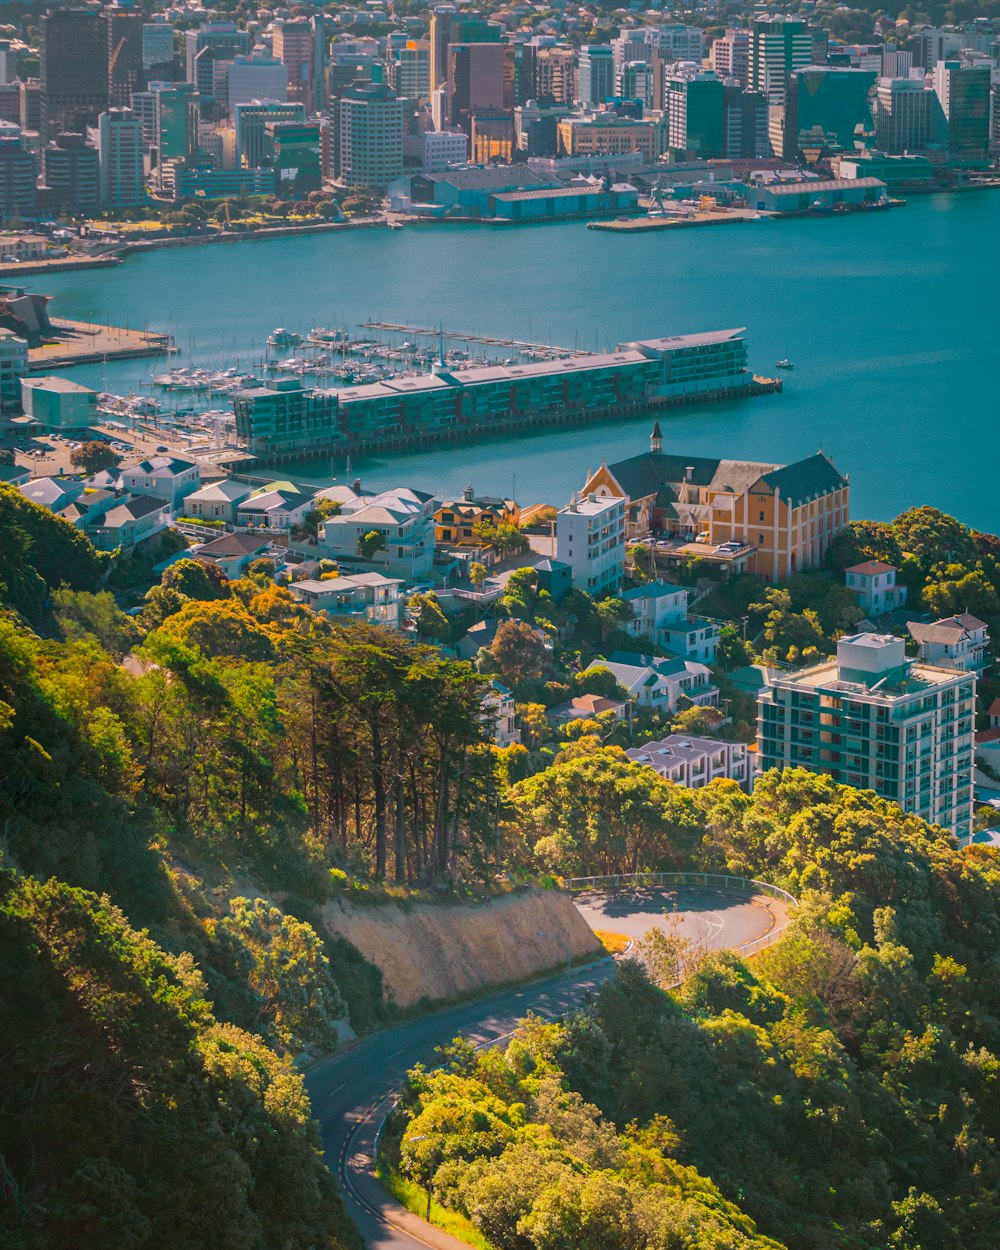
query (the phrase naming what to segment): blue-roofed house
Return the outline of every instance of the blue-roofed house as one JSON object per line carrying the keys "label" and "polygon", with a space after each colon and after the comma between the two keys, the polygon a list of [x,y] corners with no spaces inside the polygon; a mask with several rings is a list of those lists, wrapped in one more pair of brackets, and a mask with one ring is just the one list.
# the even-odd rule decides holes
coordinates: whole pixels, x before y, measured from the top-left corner
{"label": "blue-roofed house", "polygon": [[675,655],[710,665],[716,662],[720,630],[717,622],[705,617],[690,616],[688,612],[689,590],[685,588],[659,579],[633,588],[623,593],[622,597],[635,613],[634,619],[627,624],[626,630],[636,638],[647,637]]}

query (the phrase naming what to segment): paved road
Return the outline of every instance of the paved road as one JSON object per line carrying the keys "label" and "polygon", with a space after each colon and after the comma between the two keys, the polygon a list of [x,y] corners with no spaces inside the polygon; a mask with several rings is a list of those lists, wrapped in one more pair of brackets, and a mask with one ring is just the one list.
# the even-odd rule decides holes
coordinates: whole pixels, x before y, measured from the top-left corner
{"label": "paved road", "polygon": [[[461,1033],[476,1045],[505,1037],[528,1011],[554,1018],[614,974],[614,960],[606,959],[592,966],[517,989],[450,1008],[362,1039],[355,1046],[316,1065],[306,1077],[315,1117],[319,1123],[326,1160],[340,1184],[349,1211],[372,1250],[414,1250],[426,1246],[438,1250],[468,1250],[460,1242],[406,1211],[382,1189],[371,1172],[376,1131],[406,1070],[418,1061],[433,1062],[435,1047]],[[699,889],[675,891],[639,891],[620,896],[589,896],[581,909],[595,927],[639,935],[661,919],[664,906],[672,906],[692,933],[710,933],[712,945],[737,947],[768,932],[781,918],[765,906],[780,907],[771,900],[748,900]]]}
{"label": "paved road", "polygon": [[638,938],[654,926],[673,932],[705,949],[738,948],[754,941],[785,922],[787,911],[785,904],[775,899],[707,888],[685,887],[679,890],[659,887],[633,887],[602,891],[588,891],[575,896],[578,908],[592,928]]}

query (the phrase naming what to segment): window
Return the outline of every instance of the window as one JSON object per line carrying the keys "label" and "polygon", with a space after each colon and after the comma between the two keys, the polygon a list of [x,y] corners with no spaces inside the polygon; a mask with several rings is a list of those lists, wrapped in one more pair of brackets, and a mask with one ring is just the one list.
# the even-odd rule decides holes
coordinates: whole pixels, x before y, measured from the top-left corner
{"label": "window", "polygon": [[758,516],[758,520],[762,523],[765,519],[765,514],[763,510],[759,510]]}

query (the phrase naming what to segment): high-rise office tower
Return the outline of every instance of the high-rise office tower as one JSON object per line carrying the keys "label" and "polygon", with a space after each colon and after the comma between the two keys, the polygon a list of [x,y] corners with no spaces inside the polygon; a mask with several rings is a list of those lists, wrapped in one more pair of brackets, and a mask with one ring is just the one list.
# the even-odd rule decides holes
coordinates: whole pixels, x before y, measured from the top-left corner
{"label": "high-rise office tower", "polygon": [[275,22],[272,48],[275,57],[284,63],[288,72],[288,99],[303,103],[310,112],[313,108],[313,80],[314,28],[311,20],[303,19],[281,19]]}
{"label": "high-rise office tower", "polygon": [[167,21],[151,21],[142,23],[142,55],[143,67],[149,78],[156,80],[172,79],[173,75],[163,73],[165,67],[173,65],[175,57],[175,30]]}
{"label": "high-rise office tower", "polygon": [[111,107],[126,107],[134,91],[141,90],[144,84],[143,51],[143,23],[141,14],[124,10],[107,10],[104,16],[107,34],[108,76],[108,100]]}
{"label": "high-rise office tower", "polygon": [[25,146],[21,128],[11,123],[0,122],[0,214],[7,216],[26,216],[34,214],[36,203],[37,158]]}
{"label": "high-rise office tower", "polygon": [[450,44],[455,42],[476,43],[500,43],[504,27],[475,14],[442,13],[433,11],[430,18],[430,87],[432,92],[442,85],[448,78],[448,49]]}
{"label": "high-rise office tower", "polygon": [[956,61],[939,61],[934,70],[934,90],[943,111],[946,123],[946,141],[949,161],[961,164],[982,164],[988,162],[990,135],[990,107],[991,71],[988,65],[964,66]]}
{"label": "high-rise office tower", "polygon": [[405,45],[397,50],[395,60],[392,65],[392,88],[401,97],[425,103],[429,102],[431,85],[430,74],[430,40],[408,40]]}
{"label": "high-rise office tower", "polygon": [[878,150],[890,154],[902,154],[906,152],[922,152],[943,146],[945,121],[940,103],[934,91],[925,87],[924,80],[907,78],[897,79],[883,78],[878,81],[874,106],[875,143]]}
{"label": "high-rise office tower", "polygon": [[811,66],[795,71],[790,77],[786,109],[783,156],[790,159],[809,148],[837,150],[853,154],[863,134],[871,133],[873,122],[869,98],[876,79],[875,71],[831,66]]}
{"label": "high-rise office tower", "polygon": [[580,103],[586,106],[598,107],[614,96],[615,81],[613,52],[610,46],[602,45],[586,45],[581,48],[579,59],[579,72],[578,97]]}
{"label": "high-rise office tower", "polygon": [[506,111],[513,117],[512,111],[516,102],[514,91],[514,50],[510,45],[495,43],[452,43],[449,47],[448,85],[451,126],[461,129],[471,136],[473,118],[477,113],[494,114]]}
{"label": "high-rise office tower", "polygon": [[710,67],[722,78],[733,78],[745,89],[748,84],[750,36],[749,30],[735,29],[727,29],[725,37],[714,40],[709,55]]}
{"label": "high-rise office tower", "polygon": [[731,160],[763,158],[772,154],[768,131],[768,104],[762,93],[743,89],[737,85],[726,85],[724,89],[724,158]]}
{"label": "high-rise office tower", "polygon": [[39,43],[40,109],[43,138],[54,139],[58,133],[73,131],[82,132],[87,126],[96,124],[98,114],[108,106],[108,34],[103,15],[97,11],[68,9],[56,9],[41,18]]}
{"label": "high-rise office tower", "polygon": [[228,75],[228,104],[231,117],[236,106],[258,100],[285,102],[288,97],[288,71],[284,63],[261,49],[256,49],[249,57],[238,56],[230,64]]}
{"label": "high-rise office tower", "polygon": [[238,29],[234,22],[224,21],[205,23],[197,29],[185,32],[185,78],[190,84],[195,82],[195,58],[203,48],[210,47],[229,50],[234,56],[248,54],[252,45],[252,35],[247,31]]}
{"label": "high-rise office tower", "polygon": [[389,183],[403,173],[403,103],[384,84],[359,84],[345,91],[337,101],[336,114],[337,138],[337,177],[344,186],[360,186],[378,193],[384,193]]}
{"label": "high-rise office tower", "polygon": [[534,99],[541,101],[551,101],[568,107],[576,100],[576,55],[572,48],[554,47],[540,47],[534,53]]}
{"label": "high-rise office tower", "polygon": [[158,153],[158,166],[162,167],[168,161],[187,159],[192,155],[197,145],[198,127],[198,96],[191,83],[165,84],[149,84],[155,103],[155,136]]}
{"label": "high-rise office tower", "polygon": [[143,175],[143,162],[144,148],[142,122],[131,109],[110,109],[100,115],[97,128],[100,183],[100,198],[102,207],[122,208],[139,206],[146,198]]}
{"label": "high-rise office tower", "polygon": [[298,102],[284,102],[255,100],[250,102],[234,105],[233,118],[235,134],[236,161],[239,167],[251,169],[263,167],[266,159],[266,128],[268,124],[285,122],[294,123],[304,122],[306,117],[305,106]]}
{"label": "high-rise office tower", "polygon": [[692,63],[682,63],[674,66],[673,73],[666,78],[665,109],[667,120],[669,149],[676,159],[700,158],[705,159],[721,158],[724,154],[724,85],[715,72]]}
{"label": "high-rise office tower", "polygon": [[76,133],[65,133],[57,136],[55,140],[44,148],[42,154],[44,187],[40,189],[39,195],[44,194],[49,211],[66,211],[74,213],[93,213],[100,207],[99,176],[99,160],[96,148],[88,144],[84,135]]}
{"label": "high-rise office tower", "polygon": [[783,106],[786,101],[788,79],[794,71],[812,63],[812,38],[810,32],[802,22],[781,18],[754,20],[750,34],[748,73],[748,86],[766,95],[769,105]]}

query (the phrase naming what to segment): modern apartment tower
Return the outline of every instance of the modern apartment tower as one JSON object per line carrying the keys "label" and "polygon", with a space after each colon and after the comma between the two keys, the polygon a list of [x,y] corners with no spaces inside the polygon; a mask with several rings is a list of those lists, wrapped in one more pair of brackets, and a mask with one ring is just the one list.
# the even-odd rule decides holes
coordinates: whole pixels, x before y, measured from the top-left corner
{"label": "modern apartment tower", "polygon": [[742,29],[727,29],[724,38],[714,40],[709,55],[710,67],[722,78],[733,78],[744,88],[748,87],[750,32]]}
{"label": "modern apartment tower", "polygon": [[878,793],[911,813],[965,836],[971,832],[974,758],[975,675],[959,670],[942,668],[907,659],[903,640],[892,635],[863,634],[841,638],[835,658],[806,669],[772,677],[758,700],[758,748],[763,769],[797,767],[829,775],[837,782]]}

